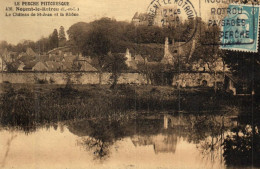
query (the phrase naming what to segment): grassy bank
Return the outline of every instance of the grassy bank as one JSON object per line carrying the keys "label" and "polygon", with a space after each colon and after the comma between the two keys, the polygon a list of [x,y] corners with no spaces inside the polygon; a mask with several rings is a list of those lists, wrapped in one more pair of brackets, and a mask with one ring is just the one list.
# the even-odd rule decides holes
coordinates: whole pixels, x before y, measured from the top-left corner
{"label": "grassy bank", "polygon": [[241,100],[230,98],[222,93],[216,94],[211,88],[197,89],[182,89],[178,90],[169,86],[152,86],[118,85],[116,89],[110,89],[110,86],[104,85],[81,85],[69,86],[47,85],[18,85],[4,84],[1,89],[1,123],[5,125],[19,125],[26,126],[41,123],[62,121],[66,120],[88,118],[120,118],[122,117],[131,118],[135,116],[137,111],[139,114],[143,112],[147,113],[172,112],[181,111],[191,113],[198,113],[219,114],[227,111],[231,111],[233,107],[239,106]]}

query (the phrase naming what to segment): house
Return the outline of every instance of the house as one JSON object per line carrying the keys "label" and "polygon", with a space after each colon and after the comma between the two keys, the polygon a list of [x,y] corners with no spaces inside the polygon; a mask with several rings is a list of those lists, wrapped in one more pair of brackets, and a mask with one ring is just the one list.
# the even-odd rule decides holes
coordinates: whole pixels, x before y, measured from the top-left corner
{"label": "house", "polygon": [[[174,20],[175,22],[177,18],[175,17],[178,16],[174,14],[174,10],[176,12],[178,8],[175,4],[175,6],[169,6],[165,5],[167,6],[162,6],[158,7],[156,11],[154,16],[149,16],[149,14],[145,13],[140,13],[136,12],[132,19],[132,23],[136,26],[145,25],[145,26],[150,25],[161,27],[166,27],[170,25],[177,26],[177,24],[174,24]],[[180,17],[178,17],[178,22],[182,23],[182,18]],[[167,13],[167,14],[165,13],[166,11]]]}
{"label": "house", "polygon": [[220,58],[218,59],[212,63],[206,64],[208,63],[206,63],[201,59],[195,62],[193,62],[192,67],[192,71],[199,71],[203,72],[201,71],[207,72],[211,71],[216,72],[229,72],[229,68],[225,65],[224,64],[222,58]]}
{"label": "house", "polygon": [[144,13],[140,13],[140,15],[137,11],[132,19],[132,23],[136,26],[144,25],[148,25],[149,24],[148,19],[148,14]]}
{"label": "house", "polygon": [[2,58],[6,63],[10,63],[15,61],[18,57],[18,54],[15,52],[9,51],[6,49],[4,49],[1,53]]}
{"label": "house", "polygon": [[74,66],[75,66],[77,71],[89,71],[87,72],[92,71],[92,72],[95,71],[99,71],[91,65],[88,61],[89,59],[81,57],[74,61]]}
{"label": "house", "polygon": [[251,86],[251,83],[248,81],[241,79],[239,79],[235,77],[231,74],[230,73],[226,73],[225,76],[225,80],[224,84],[226,92],[233,94],[235,96],[247,96],[254,95],[255,93]]}
{"label": "house", "polygon": [[23,71],[25,66],[25,64],[23,62],[19,61],[19,65],[17,69],[19,71]]}
{"label": "house", "polygon": [[22,54],[24,55],[20,55],[18,60],[22,62],[26,65],[32,62],[35,62],[36,60],[36,56],[32,56],[25,53]]}
{"label": "house", "polygon": [[60,63],[62,64],[62,69],[60,70],[65,71],[69,71],[73,70],[73,62],[64,62]]}
{"label": "house", "polygon": [[60,71],[64,70],[63,65],[64,64],[60,62],[48,61],[46,62],[45,63],[47,67],[47,71]]}
{"label": "house", "polygon": [[127,58],[125,62],[128,67],[134,70],[137,70],[137,63],[135,61],[134,57],[132,57],[132,56],[129,49],[126,49],[125,57]]}
{"label": "house", "polygon": [[40,62],[42,61],[38,62],[33,66],[32,71],[48,71],[48,68],[45,62]]}
{"label": "house", "polygon": [[[18,54],[15,52],[7,51],[9,50],[5,49],[0,51],[0,65],[1,63],[0,68],[1,68],[0,71],[15,71],[18,66],[19,62],[18,64]],[[8,70],[9,69],[11,70]]]}
{"label": "house", "polygon": [[161,61],[162,64],[174,65],[175,64],[179,61],[187,61],[192,54],[193,54],[195,46],[194,47],[195,43],[193,42],[191,42],[187,44],[184,43],[186,42],[176,42],[173,40],[171,40],[171,44],[168,37],[166,37],[165,40],[164,51],[164,55]]}
{"label": "house", "polygon": [[37,62],[35,61],[30,61],[32,62],[28,62],[24,63],[25,65],[23,68],[24,71],[32,71],[33,67],[35,66]]}
{"label": "house", "polygon": [[36,57],[37,55],[31,48],[27,48],[26,53],[27,55],[31,56]]}
{"label": "house", "polygon": [[145,61],[144,58],[140,55],[139,54],[134,56],[134,61],[135,59],[136,64],[144,64]]}

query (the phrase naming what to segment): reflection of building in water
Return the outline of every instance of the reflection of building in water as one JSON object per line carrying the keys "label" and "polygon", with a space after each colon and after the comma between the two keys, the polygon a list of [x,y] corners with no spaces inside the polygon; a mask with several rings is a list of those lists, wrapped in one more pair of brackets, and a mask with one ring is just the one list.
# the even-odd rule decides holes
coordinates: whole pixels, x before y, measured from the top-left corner
{"label": "reflection of building in water", "polygon": [[[182,126],[189,125],[188,120],[187,122],[187,118],[184,118],[183,115],[176,116],[168,115],[164,115],[164,129],[166,129],[176,126]],[[191,121],[190,123],[193,125],[193,124]]]}
{"label": "reflection of building in water", "polygon": [[[196,116],[190,115],[192,116],[186,116],[182,114],[178,115],[179,116],[167,115],[168,114],[164,115],[164,129],[168,129],[173,128],[177,126],[182,127],[190,126],[192,129],[194,126],[196,122],[197,124]],[[217,115],[206,118],[205,119],[209,120],[213,120],[215,124],[216,123],[221,124],[226,127],[233,127],[236,125],[236,121],[234,119],[238,118],[237,117],[237,113],[239,112],[232,112],[233,115],[229,115],[225,117],[218,115],[217,117]],[[203,117],[202,115],[201,117]]]}
{"label": "reflection of building in water", "polygon": [[147,146],[152,145],[154,148],[155,153],[175,153],[177,145],[177,135],[173,134],[157,134],[159,135],[145,136],[133,136],[131,139],[134,145],[137,146]]}

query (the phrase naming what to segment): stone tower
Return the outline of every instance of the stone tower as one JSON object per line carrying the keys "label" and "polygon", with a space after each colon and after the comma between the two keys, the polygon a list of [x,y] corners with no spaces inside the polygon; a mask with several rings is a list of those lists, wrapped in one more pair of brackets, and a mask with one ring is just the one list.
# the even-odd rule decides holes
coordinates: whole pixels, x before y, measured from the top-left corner
{"label": "stone tower", "polygon": [[128,67],[129,67],[132,60],[132,57],[129,49],[127,47],[125,55],[125,57],[128,59],[125,61]]}
{"label": "stone tower", "polygon": [[173,56],[170,51],[169,48],[169,41],[168,37],[166,37],[165,42],[164,52],[164,56],[161,62],[164,64],[168,64],[173,65]]}

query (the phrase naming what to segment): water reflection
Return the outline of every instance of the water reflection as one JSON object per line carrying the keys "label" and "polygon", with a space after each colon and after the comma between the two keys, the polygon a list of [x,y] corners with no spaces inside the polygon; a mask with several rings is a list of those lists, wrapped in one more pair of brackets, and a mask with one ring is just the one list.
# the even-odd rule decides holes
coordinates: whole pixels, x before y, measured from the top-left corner
{"label": "water reflection", "polygon": [[170,153],[174,154],[179,144],[186,142],[190,144],[196,144],[196,147],[204,157],[214,163],[215,159],[219,160],[220,165],[223,161],[222,156],[222,144],[224,140],[224,133],[226,132],[235,125],[233,117],[225,118],[222,116],[208,116],[180,115],[176,116],[170,115],[164,115],[161,117],[139,118],[122,122],[117,121],[111,122],[107,120],[83,121],[70,124],[69,127],[70,131],[79,136],[82,137],[81,142],[81,146],[85,146],[86,149],[92,151],[95,158],[103,159],[110,155],[110,149],[115,142],[124,138],[130,137],[133,144],[136,148],[144,146],[142,147],[152,146],[155,154],[164,153]]}
{"label": "water reflection", "polygon": [[[86,168],[87,164],[91,164],[93,168],[103,168],[95,162],[102,162],[103,166],[120,165],[124,168],[127,166],[133,166],[133,168],[148,168],[147,164],[153,164],[155,169],[157,167],[173,168],[199,168],[254,167],[260,167],[260,146],[259,123],[254,123],[249,119],[242,117],[215,115],[182,115],[159,114],[157,115],[141,116],[134,119],[126,119],[114,120],[106,118],[102,119],[82,120],[71,121],[64,123],[49,123],[48,125],[34,126],[29,135],[26,127],[25,135],[21,134],[21,128],[1,128],[0,133],[0,137],[8,139],[1,142],[0,151],[0,161],[2,166],[8,165],[8,153],[14,158],[11,164],[16,164],[18,159],[18,154],[25,153],[30,153],[38,164],[40,158],[45,158],[45,165],[56,163],[51,159],[67,158],[67,156],[72,159],[80,156],[83,163],[76,167],[70,163],[63,164],[71,168]],[[20,147],[15,146],[11,148],[12,143],[16,144],[18,143],[32,145],[41,138],[40,147],[34,147],[34,149],[29,151]],[[35,157],[35,150],[38,155]],[[39,148],[46,147],[44,149]]]}
{"label": "water reflection", "polygon": [[242,123],[237,125],[235,128],[232,128],[232,132],[228,135],[227,136],[223,144],[224,146],[224,153],[223,155],[225,159],[226,163],[227,166],[246,167],[250,166],[253,167],[260,167],[260,143],[259,124],[259,120],[257,125],[251,122],[251,124],[247,123],[247,124]]}
{"label": "water reflection", "polygon": [[94,120],[86,120],[75,122],[69,123],[68,128],[72,133],[82,137],[82,138],[79,142],[80,145],[85,147],[88,150],[93,152],[94,158],[95,159],[103,159],[108,157],[110,153],[110,147],[118,140],[122,139],[122,138],[127,136],[127,127],[125,123],[121,121],[122,122],[116,121],[110,121],[107,119],[98,119]]}

